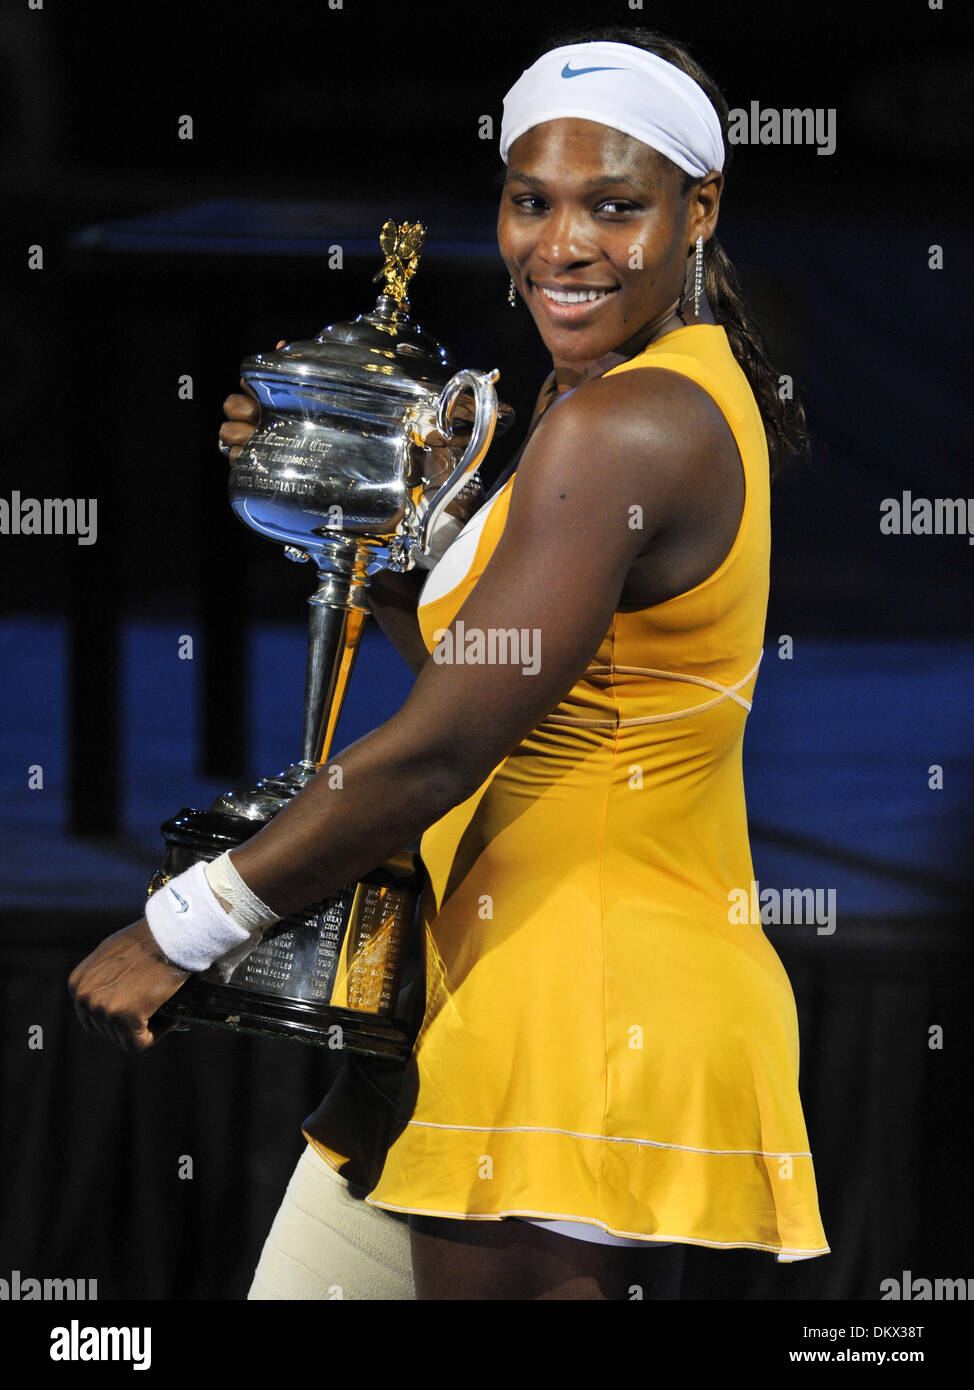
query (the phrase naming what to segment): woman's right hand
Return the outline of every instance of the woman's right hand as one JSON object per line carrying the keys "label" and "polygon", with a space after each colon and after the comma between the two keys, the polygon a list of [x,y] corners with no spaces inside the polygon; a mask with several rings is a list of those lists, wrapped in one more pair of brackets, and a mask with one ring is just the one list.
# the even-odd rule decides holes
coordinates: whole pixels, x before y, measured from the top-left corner
{"label": "woman's right hand", "polygon": [[[252,391],[241,378],[240,384],[243,394],[234,393],[227,397],[223,404],[226,421],[219,430],[219,440],[222,445],[229,446],[226,456],[233,463],[258,426],[260,408]],[[276,346],[278,350],[285,345],[286,340],[280,340]]]}

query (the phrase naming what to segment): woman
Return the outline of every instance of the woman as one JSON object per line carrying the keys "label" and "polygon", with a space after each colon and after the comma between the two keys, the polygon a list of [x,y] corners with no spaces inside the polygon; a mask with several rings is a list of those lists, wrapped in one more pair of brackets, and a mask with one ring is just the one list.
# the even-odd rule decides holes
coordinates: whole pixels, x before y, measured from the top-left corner
{"label": "woman", "polygon": [[[499,251],[555,363],[522,454],[422,585],[415,617],[403,595],[417,578],[378,587],[374,603],[382,625],[419,672],[412,692],[396,716],[342,753],[342,791],[319,778],[225,863],[219,879],[190,870],[180,888],[198,922],[193,937],[165,904],[103,945],[71,977],[83,1021],[135,1048],[151,1044],[150,1016],[191,970],[250,940],[261,925],[334,891],[419,834],[432,889],[424,900],[426,1009],[404,1081],[355,1068],[304,1127],[310,1140],[259,1267],[251,1297],[345,1296],[338,1248],[346,1237],[370,1266],[353,1297],[410,1297],[406,1233],[418,1298],[677,1298],[684,1245],[765,1250],[784,1262],[828,1253],[798,1091],[798,1023],[790,983],[759,923],[739,924],[728,906],[752,881],[741,768],[742,735],[762,653],[769,561],[768,466],[803,438],[801,415],[789,417],[714,235],[723,185],[727,107],[717,88],[676,43],[640,31],[604,31],[545,52],[506,95],[500,145],[507,170],[498,224]],[[463,631],[525,633],[537,658],[477,665],[447,647]],[[287,1293],[279,1269],[312,1263],[319,1214],[333,1234],[313,1292]],[[232,397],[220,438],[236,448],[250,435],[255,406]]]}

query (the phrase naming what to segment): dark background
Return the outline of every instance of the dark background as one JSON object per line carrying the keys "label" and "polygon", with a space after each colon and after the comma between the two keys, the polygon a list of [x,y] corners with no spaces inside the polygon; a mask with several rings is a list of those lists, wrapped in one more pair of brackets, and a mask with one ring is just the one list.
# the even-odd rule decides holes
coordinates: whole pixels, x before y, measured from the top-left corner
{"label": "dark background", "polygon": [[[876,1300],[887,1276],[968,1277],[971,1205],[964,1163],[969,1122],[971,549],[964,537],[883,537],[878,506],[885,496],[970,496],[970,221],[972,35],[956,4],[939,13],[922,4],[578,5],[301,3],[8,5],[0,21],[0,192],[4,206],[2,495],[99,497],[98,544],[79,548],[70,537],[3,537],[3,882],[0,888],[4,1084],[0,1272],[98,1278],[100,1298],[241,1299],[301,1142],[298,1126],[328,1085],[330,1061],[308,1050],[194,1031],[133,1060],[82,1034],[63,989],[69,970],[102,936],[138,916],[164,816],[297,756],[305,573],[232,520],[215,433],[243,356],[370,307],[379,226],[387,215],[428,222],[429,244],[411,297],[415,316],[468,366],[501,368],[500,388],[523,422],[495,448],[498,466],[517,443],[547,363],[527,312],[506,307],[507,275],[492,245],[500,156],[476,132],[538,50],[567,23],[640,23],[683,41],[737,106],[837,108],[837,149],[734,146],[718,228],[782,372],[793,374],[812,423],[814,456],[774,482],[772,591],[766,650],[790,633],[803,662],[765,664],[745,749],[755,860],[764,882],[840,884],[841,929],[832,937],[768,929],[794,984],[802,1028],[802,1090],[831,1256],[786,1268],[755,1252],[688,1250],[686,1298]],[[374,633],[366,645],[344,742],[395,709],[407,687],[403,665]],[[192,671],[174,670],[174,638],[188,632],[198,640]],[[925,787],[932,763],[947,768],[943,801]],[[45,765],[45,791],[25,790],[25,765]],[[195,1156],[194,1181],[173,1178],[180,1154]],[[324,250],[342,243],[345,268],[329,271]],[[27,1050],[26,1029],[43,1024],[44,1050]],[[44,246],[44,271],[26,270],[31,244]],[[926,1046],[932,1024],[946,1029],[942,1053]],[[193,115],[194,139],[176,138],[180,115]],[[177,398],[180,374],[193,375],[193,400]],[[944,246],[944,270],[927,268],[932,244]]]}

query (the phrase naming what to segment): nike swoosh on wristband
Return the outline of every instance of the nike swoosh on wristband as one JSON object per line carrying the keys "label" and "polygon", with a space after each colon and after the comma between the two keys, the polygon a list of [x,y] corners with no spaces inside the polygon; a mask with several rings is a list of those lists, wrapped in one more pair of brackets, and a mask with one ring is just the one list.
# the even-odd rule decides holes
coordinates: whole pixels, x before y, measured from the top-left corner
{"label": "nike swoosh on wristband", "polygon": [[561,77],[564,79],[599,71],[622,71],[629,70],[621,67],[589,67],[582,69],[571,69],[570,63],[566,62],[561,72]]}
{"label": "nike swoosh on wristband", "polygon": [[180,905],[177,909],[177,912],[181,914],[188,911],[189,903],[173,888],[171,886],[169,890],[177,900]]}

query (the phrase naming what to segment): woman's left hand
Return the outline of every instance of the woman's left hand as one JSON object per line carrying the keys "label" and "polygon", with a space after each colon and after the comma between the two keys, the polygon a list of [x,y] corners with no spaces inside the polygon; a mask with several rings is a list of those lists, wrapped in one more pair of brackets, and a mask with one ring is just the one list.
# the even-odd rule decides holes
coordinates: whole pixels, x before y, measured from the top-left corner
{"label": "woman's left hand", "polygon": [[163,957],[144,917],[107,938],[74,969],[67,983],[80,1021],[88,1033],[99,1033],[126,1051],[137,1052],[148,1048],[175,1025],[175,1020],[156,1020],[149,1026],[154,1014],[180,987],[191,974],[172,965]]}

